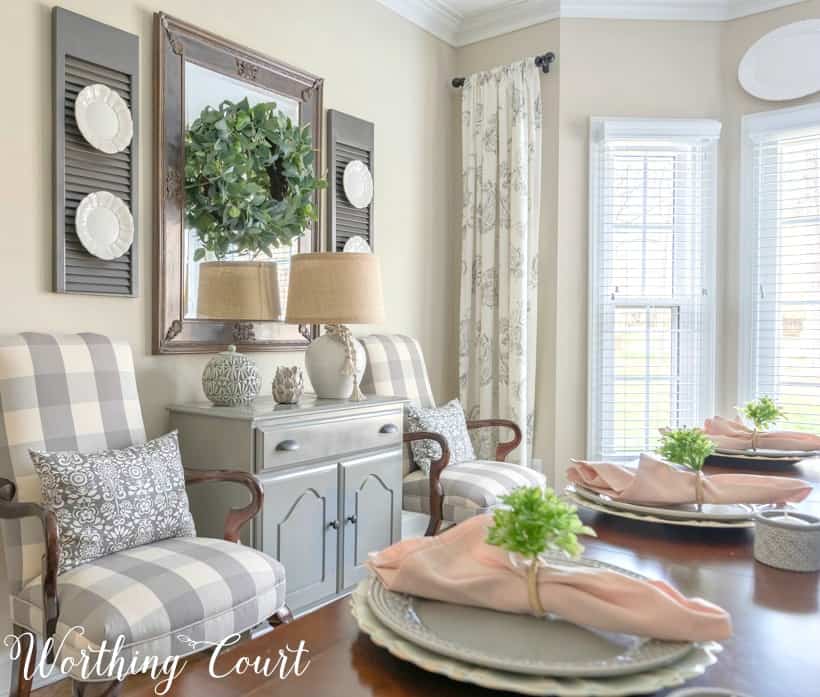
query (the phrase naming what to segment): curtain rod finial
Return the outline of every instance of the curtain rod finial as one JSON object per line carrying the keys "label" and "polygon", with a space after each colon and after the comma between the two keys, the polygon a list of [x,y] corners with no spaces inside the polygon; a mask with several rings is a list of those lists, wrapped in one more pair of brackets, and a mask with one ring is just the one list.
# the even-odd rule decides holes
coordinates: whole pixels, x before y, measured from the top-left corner
{"label": "curtain rod finial", "polygon": [[465,78],[463,77],[457,77],[452,79],[452,86],[456,88],[462,88],[465,83]]}
{"label": "curtain rod finial", "polygon": [[535,57],[535,62],[536,66],[541,67],[543,73],[550,73],[550,65],[555,61],[556,57],[555,52],[548,52],[546,53]]}

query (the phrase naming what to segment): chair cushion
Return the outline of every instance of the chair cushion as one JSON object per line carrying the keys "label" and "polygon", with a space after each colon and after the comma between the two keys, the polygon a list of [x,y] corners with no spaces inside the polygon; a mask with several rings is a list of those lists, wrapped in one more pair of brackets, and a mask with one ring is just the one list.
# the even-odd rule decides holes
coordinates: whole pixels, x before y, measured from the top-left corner
{"label": "chair cushion", "polygon": [[173,537],[192,536],[196,535],[185,486],[185,478],[178,442],[178,435],[176,431],[143,444],[117,450],[108,450],[85,454],[74,451],[31,452],[32,461],[40,479],[43,505],[56,513],[60,532],[60,573],[106,555]]}
{"label": "chair cushion", "polygon": [[[285,601],[285,570],[279,562],[251,548],[221,540],[205,538],[174,538],[113,554],[75,568],[60,576],[58,583],[60,611],[55,640],[57,646],[65,639],[61,656],[77,656],[81,650],[96,650],[105,639],[109,648],[121,634],[125,641],[121,655],[129,661],[131,655],[166,657],[187,655],[203,648],[192,642],[219,642],[235,632],[242,632],[267,619],[283,606]],[[42,585],[38,577],[12,598],[12,621],[38,633],[42,632]],[[84,627],[83,636],[70,628]]]}
{"label": "chair cushion", "polygon": [[[514,489],[524,486],[546,487],[546,479],[544,475],[531,469],[510,463],[478,460],[445,467],[440,479],[444,493],[443,520],[455,523],[461,522],[473,516],[489,512],[500,503],[500,498]],[[405,476],[403,486],[403,509],[430,514],[429,489],[429,477],[419,469]]]}
{"label": "chair cushion", "polygon": [[[407,428],[408,432],[432,432],[443,436],[447,442],[449,453],[449,463],[454,465],[463,462],[474,461],[476,457],[468,431],[463,408],[458,400],[453,400],[441,407],[421,408],[410,405],[406,406]],[[411,441],[411,448],[415,464],[425,473],[429,473],[432,461],[441,458],[441,446],[433,440]]]}

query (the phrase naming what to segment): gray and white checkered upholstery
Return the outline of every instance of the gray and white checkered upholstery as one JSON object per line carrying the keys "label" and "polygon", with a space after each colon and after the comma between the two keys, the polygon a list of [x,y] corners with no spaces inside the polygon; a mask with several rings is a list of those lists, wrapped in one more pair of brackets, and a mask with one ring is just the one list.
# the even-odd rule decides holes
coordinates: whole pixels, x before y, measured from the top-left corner
{"label": "gray and white checkered upholstery", "polygon": [[[443,470],[440,480],[444,492],[443,511],[443,521],[459,523],[473,516],[489,512],[500,503],[500,497],[519,487],[530,486],[546,487],[546,480],[543,474],[531,469],[510,463],[489,461],[476,461],[449,465]],[[403,486],[403,510],[430,514],[430,495],[429,478],[423,471],[417,470],[405,476]]]}
{"label": "gray and white checkered upholstery", "polygon": [[[267,619],[283,606],[285,599],[285,571],[279,562],[253,549],[221,540],[202,538],[174,538],[113,554],[72,569],[59,577],[60,615],[55,638],[56,645],[64,644],[59,658],[79,658],[81,650],[94,651],[106,640],[109,649],[121,634],[125,641],[121,656],[128,662],[134,655],[163,657],[187,655],[197,650],[195,642],[219,642],[234,633],[240,633]],[[42,586],[37,578],[11,599],[13,622],[34,631],[42,627]],[[84,635],[70,629],[83,626]],[[103,680],[107,677],[92,675],[91,679]]]}
{"label": "gray and white checkered upholstery", "polygon": [[[29,455],[29,449],[50,451],[69,450],[88,452],[100,449],[117,449],[144,442],[145,435],[136,384],[132,355],[129,345],[94,333],[58,336],[38,333],[0,336],[0,475],[16,482],[18,501],[40,501],[39,481]],[[39,520],[28,518],[21,521],[4,521],[5,550],[11,588],[14,592],[40,573],[43,550],[41,528]]]}
{"label": "gray and white checkered upholstery", "polygon": [[420,345],[415,339],[402,335],[371,335],[357,338],[363,345],[367,355],[367,363],[361,384],[362,393],[383,396],[399,396],[406,397],[417,406],[426,407],[434,407],[435,403]]}
{"label": "gray and white checkered upholstery", "polygon": [[[444,491],[444,521],[458,523],[472,516],[488,512],[499,503],[500,497],[519,486],[547,486],[544,475],[531,469],[508,463],[487,461],[476,461],[446,466],[440,478]],[[435,404],[420,344],[413,338],[401,335],[372,335],[358,338],[364,346],[368,361],[361,385],[362,392],[384,396],[406,396],[417,406],[431,407]],[[430,514],[429,477],[409,461],[409,448],[405,446],[403,510]]]}

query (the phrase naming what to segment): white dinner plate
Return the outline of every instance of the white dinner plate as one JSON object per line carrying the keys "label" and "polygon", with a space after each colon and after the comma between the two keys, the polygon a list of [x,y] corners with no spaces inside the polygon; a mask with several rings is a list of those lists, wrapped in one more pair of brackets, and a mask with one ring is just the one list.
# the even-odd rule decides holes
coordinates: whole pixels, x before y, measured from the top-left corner
{"label": "white dinner plate", "polygon": [[76,211],[75,224],[78,238],[89,253],[104,260],[116,259],[129,250],[134,238],[134,222],[130,211],[122,199],[107,191],[98,191],[89,194],[81,201]]}
{"label": "white dinner plate", "polygon": [[78,128],[87,142],[95,148],[108,154],[118,153],[127,148],[133,138],[133,120],[127,105],[117,92],[102,84],[93,84],[83,88],[76,97],[74,111]]}
{"label": "white dinner plate", "polygon": [[614,499],[608,496],[575,484],[574,491],[583,498],[610,508],[645,514],[665,518],[693,520],[706,520],[730,522],[750,521],[759,512],[783,507],[775,504],[711,504],[649,505],[622,501]]}
{"label": "white dinner plate", "polygon": [[343,252],[348,253],[372,253],[372,249],[366,240],[362,236],[356,235],[352,235],[346,242],[343,248]]}
{"label": "white dinner plate", "polygon": [[369,205],[373,198],[373,181],[371,173],[365,163],[359,160],[353,160],[347,164],[344,170],[343,177],[343,186],[346,197],[352,206],[356,208],[363,208]]}

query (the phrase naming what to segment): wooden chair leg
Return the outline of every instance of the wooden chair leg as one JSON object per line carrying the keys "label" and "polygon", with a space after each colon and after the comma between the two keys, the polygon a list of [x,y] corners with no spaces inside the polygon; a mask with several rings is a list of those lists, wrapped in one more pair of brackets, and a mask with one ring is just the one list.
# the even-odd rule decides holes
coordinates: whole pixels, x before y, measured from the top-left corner
{"label": "wooden chair leg", "polygon": [[11,681],[9,697],[30,697],[32,678],[36,662],[36,643],[33,633],[22,627],[14,624],[13,633],[20,642],[20,657],[15,660],[11,667]]}
{"label": "wooden chair leg", "polygon": [[84,682],[72,679],[72,697],[118,697],[121,691],[124,682],[120,680],[115,680],[111,682]]}
{"label": "wooden chair leg", "polygon": [[281,625],[288,624],[294,620],[293,615],[287,606],[284,606],[268,619],[270,625],[275,628]]}

